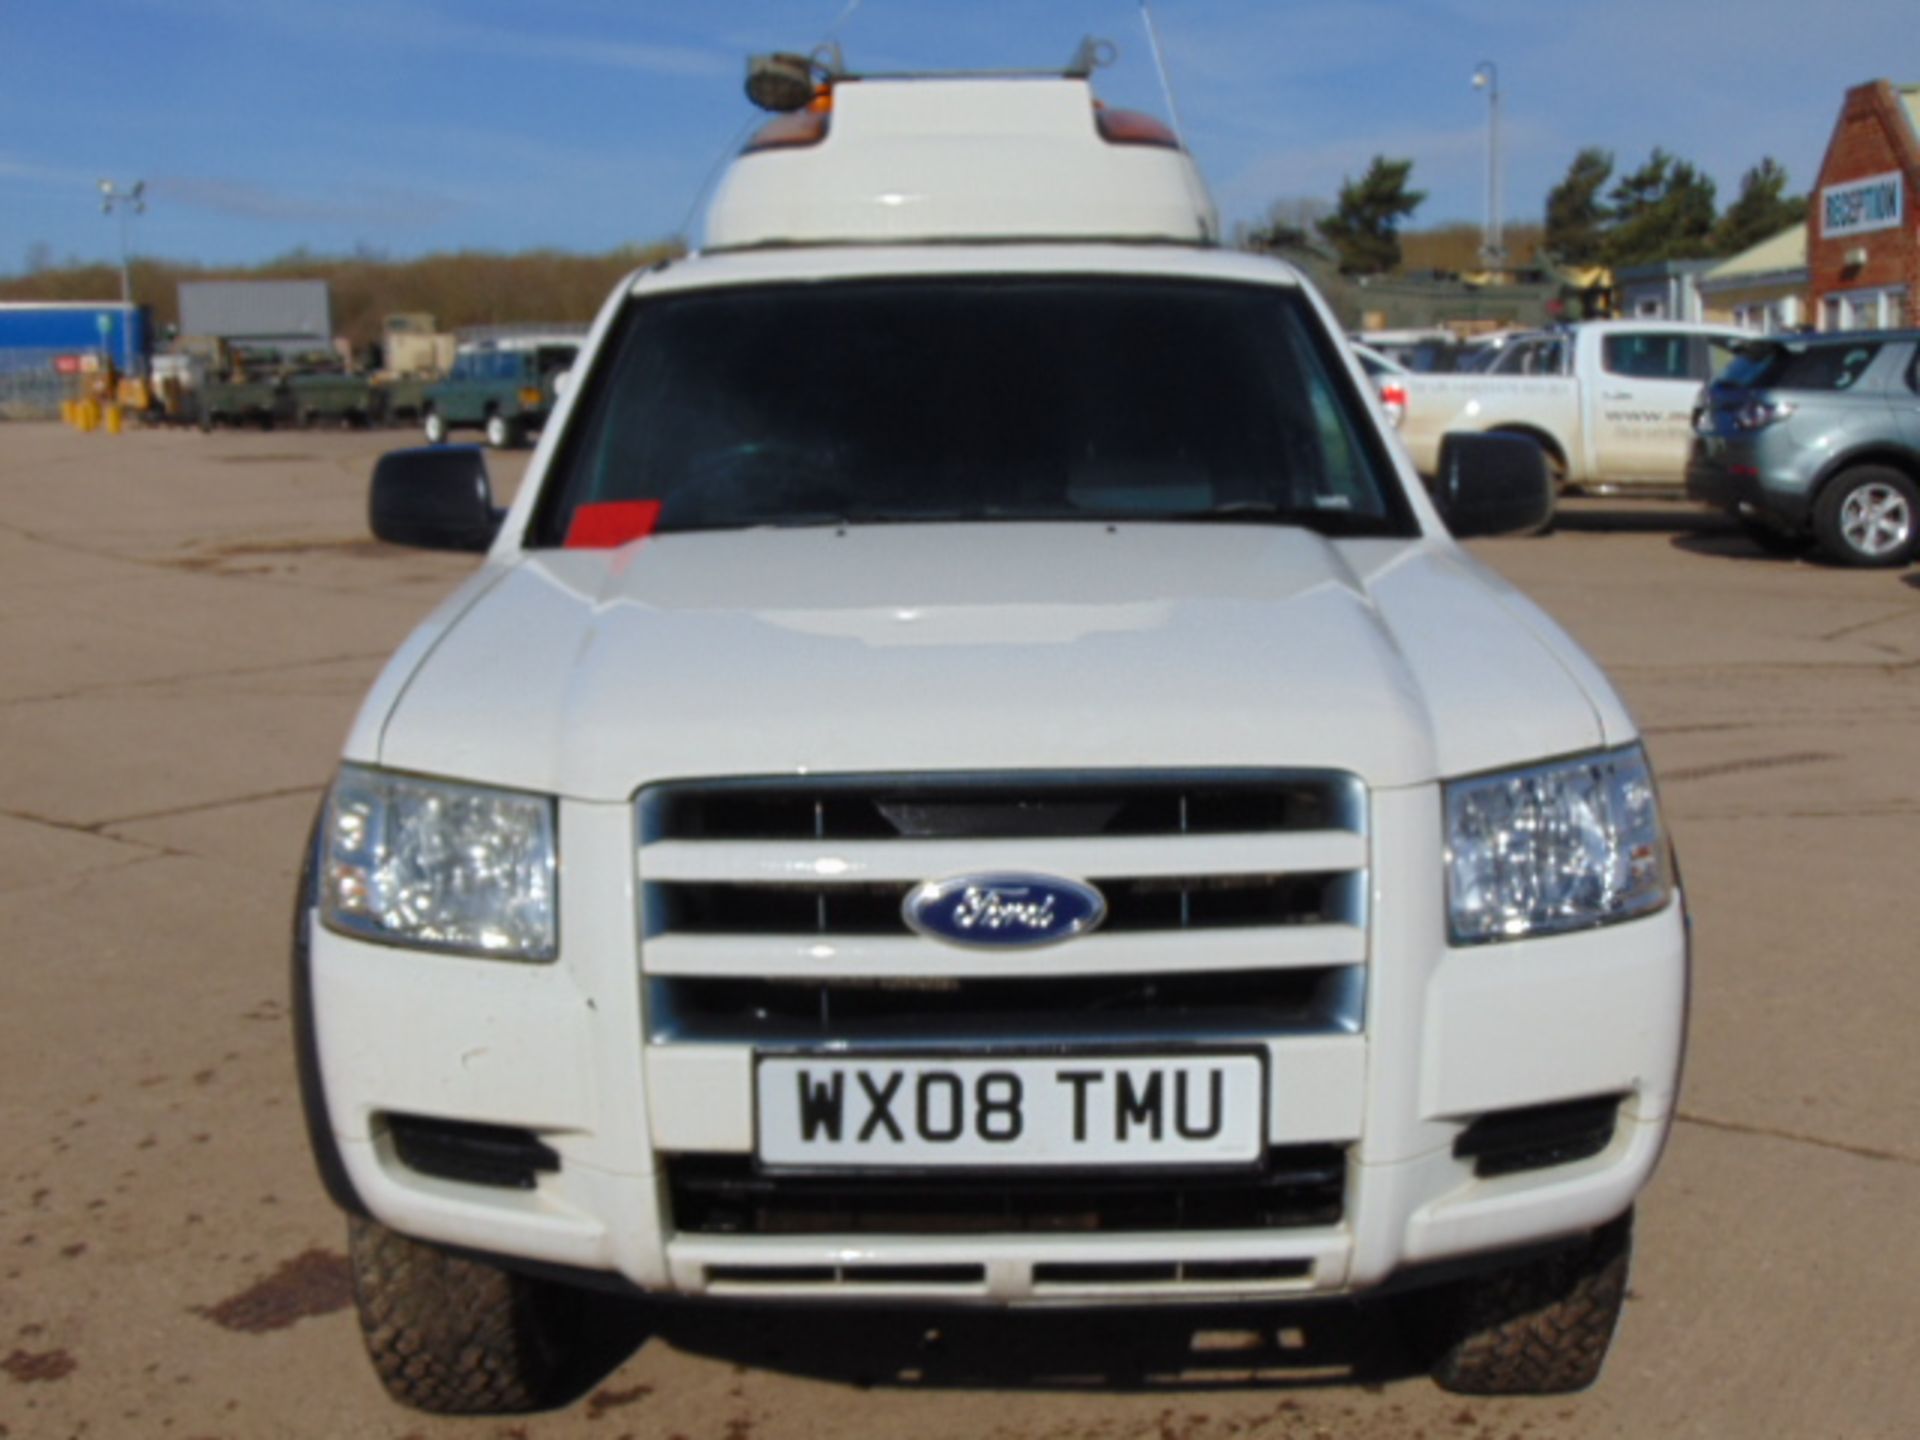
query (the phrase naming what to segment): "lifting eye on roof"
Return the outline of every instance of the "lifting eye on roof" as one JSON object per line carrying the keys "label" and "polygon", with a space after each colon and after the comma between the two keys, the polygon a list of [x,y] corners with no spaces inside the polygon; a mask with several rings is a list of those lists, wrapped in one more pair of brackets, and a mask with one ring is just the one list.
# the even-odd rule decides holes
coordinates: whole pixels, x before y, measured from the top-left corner
{"label": "lifting eye on roof", "polygon": [[1082,40],[1063,73],[1070,78],[1087,78],[1096,70],[1110,66],[1118,59],[1118,49],[1111,40],[1089,35]]}

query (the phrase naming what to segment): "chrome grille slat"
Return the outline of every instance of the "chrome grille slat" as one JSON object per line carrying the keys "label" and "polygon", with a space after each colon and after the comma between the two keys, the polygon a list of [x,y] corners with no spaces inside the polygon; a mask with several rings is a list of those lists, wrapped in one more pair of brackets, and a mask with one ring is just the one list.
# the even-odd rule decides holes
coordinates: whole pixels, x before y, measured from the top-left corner
{"label": "chrome grille slat", "polygon": [[644,968],[649,975],[758,975],[793,978],[908,976],[935,974],[957,976],[1038,976],[1096,972],[1148,973],[1176,968],[1195,971],[1237,971],[1361,964],[1366,956],[1366,931],[1351,924],[1172,932],[1100,933],[1060,946],[1028,951],[961,950],[912,936],[724,935],[659,935],[646,941]]}
{"label": "chrome grille slat", "polygon": [[1068,875],[1098,883],[1106,880],[1217,875],[1271,875],[1354,870],[1366,864],[1364,837],[1349,830],[1183,836],[1174,844],[1159,836],[970,840],[944,841],[927,839],[847,842],[661,841],[644,847],[645,877],[650,883],[692,880],[839,885],[878,881],[914,881],[981,868],[982,853],[992,854],[992,868]]}

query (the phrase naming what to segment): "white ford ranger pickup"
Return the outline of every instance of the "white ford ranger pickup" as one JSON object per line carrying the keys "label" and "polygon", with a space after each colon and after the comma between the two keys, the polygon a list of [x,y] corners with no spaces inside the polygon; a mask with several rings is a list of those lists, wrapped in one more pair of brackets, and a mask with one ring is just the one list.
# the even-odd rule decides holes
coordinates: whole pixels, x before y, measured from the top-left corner
{"label": "white ford ranger pickup", "polygon": [[1589,322],[1512,339],[1485,370],[1453,374],[1412,374],[1394,377],[1401,404],[1399,432],[1421,474],[1437,474],[1442,443],[1449,434],[1484,432],[1523,437],[1541,448],[1559,489],[1590,494],[1682,494],[1693,431],[1692,418],[1702,387],[1732,361],[1735,346],[1747,337],[1729,327],[1646,319]]}
{"label": "white ford ranger pickup", "polygon": [[1431,497],[1404,458],[1319,296],[1285,263],[1225,250],[1199,174],[1166,128],[1096,104],[1084,75],[1043,78],[839,78],[757,136],[715,194],[702,251],[623,281],[601,312],[510,510],[495,512],[480,450],[440,446],[386,456],[372,482],[372,526],[386,540],[485,552],[483,562],[396,653],[361,708],[311,841],[294,930],[296,1035],[309,1133],[325,1185],[345,1211],[367,1348],[392,1395],[427,1410],[506,1411],[556,1403],[580,1287],[764,1302],[1051,1306],[1290,1302],[1406,1291],[1440,1383],[1465,1391],[1567,1391],[1596,1377],[1623,1301],[1632,1213],[1673,1117],[1688,977],[1685,913],[1635,723],[1601,672],[1547,616],[1460,549],[1453,536],[1538,525],[1552,496],[1534,447],[1501,437],[1455,436]]}

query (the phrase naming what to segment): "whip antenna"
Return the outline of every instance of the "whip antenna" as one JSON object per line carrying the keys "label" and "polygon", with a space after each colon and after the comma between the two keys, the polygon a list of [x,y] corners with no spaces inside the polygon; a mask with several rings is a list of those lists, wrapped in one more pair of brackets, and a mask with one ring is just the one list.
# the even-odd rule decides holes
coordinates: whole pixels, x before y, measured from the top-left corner
{"label": "whip antenna", "polygon": [[1140,7],[1144,27],[1172,127],[1183,149],[1187,149],[1183,129],[1163,55],[1157,31],[1148,0],[1140,0]]}

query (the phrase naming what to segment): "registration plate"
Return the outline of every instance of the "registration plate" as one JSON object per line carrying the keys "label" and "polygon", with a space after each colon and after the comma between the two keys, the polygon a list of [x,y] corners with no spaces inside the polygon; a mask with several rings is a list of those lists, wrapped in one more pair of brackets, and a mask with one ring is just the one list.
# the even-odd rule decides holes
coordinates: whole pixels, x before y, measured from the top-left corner
{"label": "registration plate", "polygon": [[816,1167],[995,1167],[1187,1165],[1250,1163],[1265,1150],[1265,1077],[1263,1057],[1249,1053],[1206,1053],[1168,1057],[1075,1054],[1044,1057],[761,1057],[756,1076],[759,1158],[770,1165]]}

